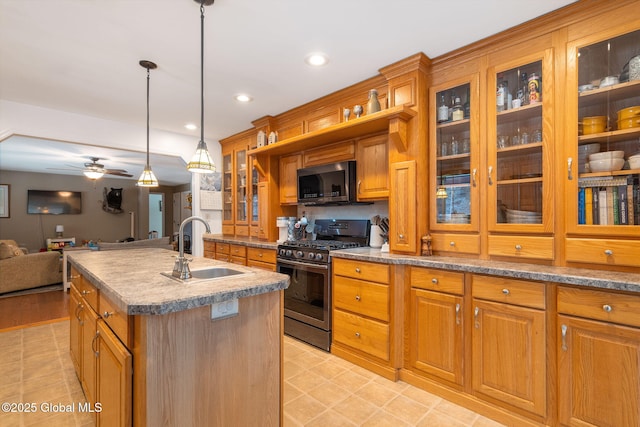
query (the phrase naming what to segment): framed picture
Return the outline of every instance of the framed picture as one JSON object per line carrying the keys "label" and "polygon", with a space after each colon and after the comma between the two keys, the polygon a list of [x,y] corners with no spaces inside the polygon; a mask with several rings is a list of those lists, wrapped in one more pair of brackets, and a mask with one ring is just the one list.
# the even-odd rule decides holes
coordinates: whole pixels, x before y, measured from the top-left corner
{"label": "framed picture", "polygon": [[9,211],[10,205],[10,185],[6,184],[0,184],[0,218],[10,218],[10,209]]}

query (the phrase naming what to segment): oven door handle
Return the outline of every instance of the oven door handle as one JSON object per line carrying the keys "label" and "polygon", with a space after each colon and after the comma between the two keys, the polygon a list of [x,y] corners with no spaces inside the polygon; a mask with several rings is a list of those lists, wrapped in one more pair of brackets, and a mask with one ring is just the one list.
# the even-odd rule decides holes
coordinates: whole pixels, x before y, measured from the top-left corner
{"label": "oven door handle", "polygon": [[327,264],[315,264],[296,261],[286,260],[277,260],[277,264],[288,265],[290,266],[301,267],[304,269],[329,270],[329,265]]}

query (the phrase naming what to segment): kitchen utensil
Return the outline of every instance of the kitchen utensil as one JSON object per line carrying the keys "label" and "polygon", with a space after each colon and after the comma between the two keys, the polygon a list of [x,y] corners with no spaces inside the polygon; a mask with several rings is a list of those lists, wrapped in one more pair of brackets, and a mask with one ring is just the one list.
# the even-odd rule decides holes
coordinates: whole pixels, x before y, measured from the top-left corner
{"label": "kitchen utensil", "polygon": [[593,84],[586,84],[584,85],[580,85],[578,88],[579,92],[583,92],[595,89]]}
{"label": "kitchen utensil", "polygon": [[584,117],[581,122],[582,126],[582,131],[583,135],[587,135],[597,133],[604,132],[606,126],[607,118],[606,116],[594,116],[590,117]]}
{"label": "kitchen utensil", "polygon": [[389,219],[385,217],[386,218],[382,218],[379,225],[383,232],[383,233],[388,234],[389,230]]}
{"label": "kitchen utensil", "polygon": [[633,106],[626,108],[622,109],[617,112],[617,119],[618,121],[628,119],[639,117],[640,117],[640,106]]}
{"label": "kitchen utensil", "polygon": [[628,129],[633,128],[640,127],[640,117],[635,117],[637,118],[632,118],[623,120],[619,120],[617,123],[617,129],[621,130],[624,129]]}
{"label": "kitchen utensil", "polygon": [[630,169],[640,169],[640,156],[638,157],[630,157],[628,160],[629,165]]}

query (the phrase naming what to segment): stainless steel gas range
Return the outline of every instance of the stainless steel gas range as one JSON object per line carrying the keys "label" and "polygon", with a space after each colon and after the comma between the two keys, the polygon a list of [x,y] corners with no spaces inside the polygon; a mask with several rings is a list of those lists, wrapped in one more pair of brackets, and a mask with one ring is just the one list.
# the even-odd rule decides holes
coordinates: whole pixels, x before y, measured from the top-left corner
{"label": "stainless steel gas range", "polygon": [[370,220],[342,220],[324,219],[315,221],[316,240],[304,240],[286,241],[277,247],[277,271],[289,275],[291,279],[289,287],[284,291],[284,333],[327,351],[330,351],[331,339],[331,250],[368,246],[370,224]]}

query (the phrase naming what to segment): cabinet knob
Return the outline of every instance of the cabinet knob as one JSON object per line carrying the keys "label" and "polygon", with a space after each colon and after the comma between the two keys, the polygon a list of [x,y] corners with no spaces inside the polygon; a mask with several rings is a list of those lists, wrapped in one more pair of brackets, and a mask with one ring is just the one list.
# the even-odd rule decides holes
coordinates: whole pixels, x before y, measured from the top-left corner
{"label": "cabinet knob", "polygon": [[613,251],[609,249],[608,249],[604,251],[605,255],[609,256],[613,255]]}
{"label": "cabinet knob", "polygon": [[403,234],[399,234],[398,236],[400,240],[404,239],[404,235]]}
{"label": "cabinet knob", "polygon": [[356,332],[355,335],[355,337],[359,338],[360,337],[360,333],[358,332]]}
{"label": "cabinet knob", "polygon": [[451,247],[454,247],[455,245],[455,241],[451,241],[450,244]]}
{"label": "cabinet knob", "polygon": [[522,250],[522,246],[518,244],[516,246],[515,244],[515,249],[518,251]]}
{"label": "cabinet knob", "polygon": [[109,312],[105,311],[102,316],[104,319],[105,317],[105,319],[110,317],[114,315],[115,313],[113,312]]}
{"label": "cabinet knob", "polygon": [[355,298],[356,301],[360,301],[361,299],[360,295],[356,295]]}
{"label": "cabinet knob", "polygon": [[610,305],[606,304],[602,306],[602,308],[606,313],[607,311],[607,313],[612,311],[612,307]]}
{"label": "cabinet knob", "polygon": [[508,295],[510,294],[510,290],[506,288],[504,288],[503,290],[502,288],[502,292],[504,295]]}
{"label": "cabinet knob", "polygon": [[431,281],[433,284],[437,284],[438,283],[438,279],[436,278],[432,278]]}
{"label": "cabinet knob", "polygon": [[493,171],[493,167],[491,166],[490,166],[488,168],[488,181],[489,185],[492,185],[493,183],[491,175]]}
{"label": "cabinet knob", "polygon": [[259,257],[263,257],[263,254],[261,253],[258,254]]}
{"label": "cabinet knob", "polygon": [[567,162],[568,164],[568,180],[572,180],[573,179],[572,172],[572,167],[573,159],[570,157],[569,157]]}
{"label": "cabinet knob", "polygon": [[477,169],[474,168],[472,171],[472,179],[473,187],[476,187],[476,179]]}
{"label": "cabinet knob", "polygon": [[359,267],[356,267],[355,270],[356,273],[360,273],[361,271]]}

